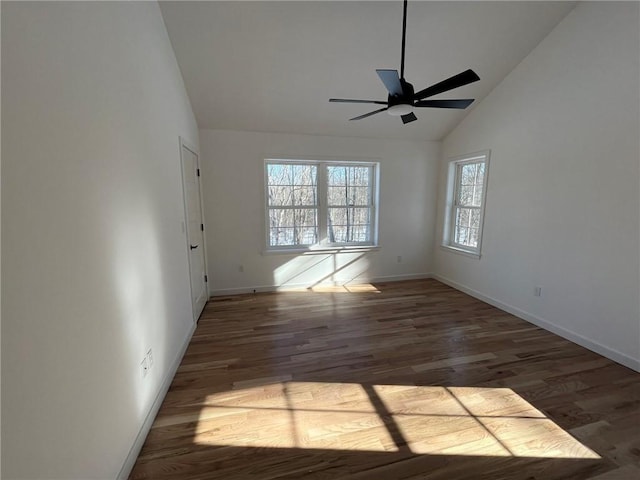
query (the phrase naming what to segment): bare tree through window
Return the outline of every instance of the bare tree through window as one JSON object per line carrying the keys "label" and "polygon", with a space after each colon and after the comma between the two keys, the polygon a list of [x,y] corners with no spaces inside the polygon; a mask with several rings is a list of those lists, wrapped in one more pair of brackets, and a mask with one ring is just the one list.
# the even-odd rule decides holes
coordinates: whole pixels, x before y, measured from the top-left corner
{"label": "bare tree through window", "polygon": [[268,213],[268,242],[270,247],[285,247],[308,246],[319,244],[338,245],[373,244],[374,215],[375,164],[341,164],[329,162],[284,162],[268,161],[266,168],[267,203]]}
{"label": "bare tree through window", "polygon": [[488,169],[490,152],[487,151],[451,159],[449,163],[449,185],[447,207],[447,219],[444,231],[444,245],[460,250],[479,255],[481,243]]}
{"label": "bare tree through window", "polygon": [[312,245],[318,241],[317,211],[317,165],[279,164],[267,164],[267,179],[269,214],[269,245],[277,246]]}
{"label": "bare tree through window", "polygon": [[329,239],[331,243],[370,242],[370,232],[371,196],[370,182],[371,178],[371,167],[365,166],[327,166],[327,186]]}

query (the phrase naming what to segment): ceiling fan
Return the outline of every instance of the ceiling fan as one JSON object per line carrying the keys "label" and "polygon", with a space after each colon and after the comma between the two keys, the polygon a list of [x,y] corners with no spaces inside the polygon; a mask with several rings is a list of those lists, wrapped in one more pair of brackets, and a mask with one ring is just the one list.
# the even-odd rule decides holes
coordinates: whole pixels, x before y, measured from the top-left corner
{"label": "ceiling fan", "polygon": [[475,99],[460,99],[424,100],[427,98],[480,80],[479,76],[471,69],[465,71],[415,93],[413,85],[407,82],[404,77],[406,30],[407,6],[407,0],[404,0],[401,68],[400,76],[397,70],[377,69],[376,71],[389,93],[387,101],[344,99],[331,98],[329,102],[375,104],[387,106],[350,119],[351,120],[359,120],[376,114],[385,111],[394,116],[400,116],[404,124],[418,120],[413,112],[414,108],[422,108],[426,107],[437,108],[466,109]]}

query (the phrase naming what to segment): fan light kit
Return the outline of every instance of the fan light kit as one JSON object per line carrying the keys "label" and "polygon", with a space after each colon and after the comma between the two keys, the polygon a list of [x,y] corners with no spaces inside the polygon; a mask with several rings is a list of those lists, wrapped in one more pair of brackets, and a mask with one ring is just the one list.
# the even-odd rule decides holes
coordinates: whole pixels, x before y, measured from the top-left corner
{"label": "fan light kit", "polygon": [[412,113],[414,109],[413,105],[406,103],[402,103],[404,104],[399,104],[391,106],[387,110],[388,113],[393,116],[401,116],[406,115]]}
{"label": "fan light kit", "polygon": [[471,69],[465,71],[415,93],[413,85],[407,82],[404,77],[407,7],[407,0],[404,0],[403,17],[402,46],[401,67],[400,74],[395,70],[378,69],[376,72],[388,91],[388,101],[344,99],[331,98],[329,102],[348,103],[355,103],[385,105],[384,107],[350,119],[351,120],[358,120],[386,111],[393,116],[400,116],[404,124],[418,120],[413,109],[426,107],[434,108],[466,109],[475,99],[425,100],[425,99],[480,80],[479,76]]}

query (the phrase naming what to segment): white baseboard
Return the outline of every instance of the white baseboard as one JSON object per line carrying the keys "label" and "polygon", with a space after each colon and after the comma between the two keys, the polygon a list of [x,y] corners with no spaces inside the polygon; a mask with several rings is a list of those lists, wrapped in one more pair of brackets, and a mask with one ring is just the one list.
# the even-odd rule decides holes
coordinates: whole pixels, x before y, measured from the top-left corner
{"label": "white baseboard", "polygon": [[304,288],[309,286],[306,284],[289,284],[285,287],[281,287],[273,285],[259,286],[252,286],[231,288],[212,290],[209,291],[209,297],[235,295],[251,293],[255,293],[272,292],[285,289],[296,288]]}
{"label": "white baseboard", "polygon": [[418,273],[416,274],[411,274],[391,275],[372,278],[371,282],[389,282],[409,280],[414,280],[434,278],[431,273]]}
{"label": "white baseboard", "polygon": [[[314,286],[308,283],[296,283],[298,284],[252,286],[212,290],[209,293],[210,297],[255,293],[281,291],[285,291],[291,289],[298,289],[309,288]],[[395,275],[376,277],[370,279],[340,280],[323,282],[318,285],[325,286],[339,286],[369,282],[399,281],[432,278],[431,273],[420,273],[416,274],[409,274]]]}
{"label": "white baseboard", "polygon": [[176,357],[170,367],[167,373],[156,397],[125,460],[121,469],[117,477],[118,480],[126,480],[129,476],[134,466],[140,452],[157,414],[167,393],[192,337],[197,325],[194,321]]}
{"label": "white baseboard", "polygon": [[484,302],[496,307],[544,329],[560,336],[570,341],[608,358],[620,364],[636,371],[640,372],[640,360],[636,359],[562,327],[542,318],[488,296],[478,291],[450,279],[437,274],[433,274],[432,278],[463,292]]}
{"label": "white baseboard", "polygon": [[[529,322],[575,343],[636,371],[640,372],[640,360],[634,358],[551,322],[535,315],[486,295],[469,287],[437,274],[429,273],[392,275],[372,278],[368,282],[385,282],[433,278],[445,284]],[[243,287],[210,291],[210,296],[219,296],[263,292],[270,292],[298,288],[308,288],[310,284],[289,284],[285,286],[272,285],[268,286]],[[357,282],[343,281],[345,282],[336,281],[322,284],[339,286]]]}

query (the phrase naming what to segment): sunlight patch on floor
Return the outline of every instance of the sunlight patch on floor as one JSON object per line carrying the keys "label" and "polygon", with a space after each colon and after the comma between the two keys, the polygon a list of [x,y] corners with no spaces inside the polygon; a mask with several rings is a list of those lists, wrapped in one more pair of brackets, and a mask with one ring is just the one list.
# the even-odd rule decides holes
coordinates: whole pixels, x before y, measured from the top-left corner
{"label": "sunlight patch on floor", "polygon": [[512,390],[507,388],[455,387],[397,385],[365,385],[348,383],[296,382],[286,381],[209,395],[203,403],[194,435],[194,442],[202,445],[323,449],[362,451],[406,451],[418,454],[589,459],[600,458],[597,454],[579,442]]}
{"label": "sunlight patch on floor", "polygon": [[310,291],[321,293],[380,293],[380,291],[374,286],[370,284],[356,284],[352,285],[346,284],[348,285],[338,285],[334,286],[328,285],[320,285],[307,289]]}
{"label": "sunlight patch on floor", "polygon": [[363,284],[358,284],[332,285],[322,284],[311,287],[303,287],[289,288],[283,287],[278,289],[278,291],[297,292],[331,293],[381,293],[380,290],[370,283],[365,283]]}

